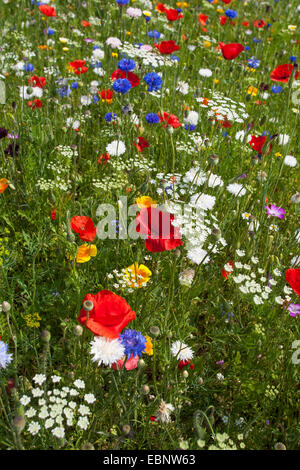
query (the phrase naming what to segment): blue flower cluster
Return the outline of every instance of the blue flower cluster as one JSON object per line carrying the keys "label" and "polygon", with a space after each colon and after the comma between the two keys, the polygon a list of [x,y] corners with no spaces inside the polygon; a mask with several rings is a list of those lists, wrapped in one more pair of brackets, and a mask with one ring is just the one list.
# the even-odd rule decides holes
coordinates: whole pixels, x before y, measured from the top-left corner
{"label": "blue flower cluster", "polygon": [[161,88],[162,84],[162,80],[160,76],[154,72],[150,72],[144,77],[144,81],[146,82],[148,86],[148,90],[146,91],[153,92],[157,91]]}
{"label": "blue flower cluster", "polygon": [[237,17],[237,11],[229,9],[228,8],[225,12],[225,15],[229,18],[233,19]]}
{"label": "blue flower cluster", "polygon": [[122,71],[128,72],[129,71],[133,70],[135,67],[135,63],[132,59],[124,58],[118,62],[118,68]]}
{"label": "blue flower cluster", "polygon": [[156,124],[161,121],[160,120],[159,116],[155,113],[151,112],[151,113],[146,114],[145,118],[148,123],[152,124]]}
{"label": "blue flower cluster", "polygon": [[113,85],[113,90],[119,93],[124,94],[128,92],[132,87],[130,81],[126,79],[116,79]]}
{"label": "blue flower cluster", "polygon": [[131,354],[135,357],[136,355],[141,356],[143,351],[145,351],[146,343],[146,338],[139,332],[135,330],[125,330],[124,333],[120,334],[120,336],[121,342],[125,349],[125,354],[130,358]]}

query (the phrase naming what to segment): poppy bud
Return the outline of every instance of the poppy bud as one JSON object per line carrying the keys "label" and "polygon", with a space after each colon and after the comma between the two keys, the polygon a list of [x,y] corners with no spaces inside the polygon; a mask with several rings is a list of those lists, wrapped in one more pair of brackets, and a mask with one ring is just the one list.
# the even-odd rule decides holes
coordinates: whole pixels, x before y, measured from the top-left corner
{"label": "poppy bud", "polygon": [[210,154],[209,158],[209,162],[213,165],[217,165],[219,161],[219,156],[216,154]]}
{"label": "poppy bud", "polygon": [[300,192],[298,192],[291,196],[291,200],[290,198],[291,203],[295,204],[299,204],[300,202]]}
{"label": "poppy bud", "polygon": [[167,125],[166,128],[167,131],[171,136],[174,132],[174,128],[171,126]]}
{"label": "poppy bud", "polygon": [[143,394],[148,395],[150,393],[150,389],[148,385],[143,385],[141,390]]}
{"label": "poppy bud", "polygon": [[2,310],[4,313],[8,313],[11,309],[11,306],[9,302],[5,301],[2,304]]}
{"label": "poppy bud", "polygon": [[92,443],[87,442],[85,443],[84,443],[81,449],[82,450],[95,450],[95,449]]}
{"label": "poppy bud", "polygon": [[252,156],[251,161],[252,164],[254,165],[258,164],[260,159],[259,158],[256,154],[255,156]]}
{"label": "poppy bud", "polygon": [[217,241],[218,239],[219,241],[222,235],[222,233],[220,229],[216,228],[214,228],[211,233],[213,239]]}
{"label": "poppy bud", "polygon": [[42,342],[47,343],[49,343],[51,338],[51,333],[47,330],[43,330],[41,333],[40,337],[41,337]]}
{"label": "poppy bud", "polygon": [[94,307],[94,305],[92,301],[87,300],[83,302],[83,308],[86,312],[90,312]]}
{"label": "poppy bud", "polygon": [[160,335],[160,330],[158,326],[154,326],[150,328],[150,332],[152,336],[157,337]]}
{"label": "poppy bud", "polygon": [[129,434],[131,430],[131,428],[129,424],[125,424],[124,426],[123,424],[122,430],[125,435],[129,435]]}
{"label": "poppy bud", "polygon": [[13,420],[13,426],[18,435],[19,434],[23,431],[25,424],[26,424],[24,416],[16,416]]}
{"label": "poppy bud", "polygon": [[198,380],[198,384],[201,385],[202,385],[204,381],[203,381],[202,377],[199,377]]}
{"label": "poppy bud", "polygon": [[73,331],[75,336],[79,337],[81,336],[83,332],[83,328],[79,325],[77,325],[75,326]]}
{"label": "poppy bud", "polygon": [[187,370],[184,370],[183,372],[183,376],[184,378],[188,378],[189,374]]}
{"label": "poppy bud", "polygon": [[33,92],[33,88],[32,87],[28,87],[26,91],[28,94],[32,94]]}
{"label": "poppy bud", "polygon": [[142,368],[146,367],[144,366],[146,365],[144,360],[142,359],[141,358],[138,362],[138,368],[142,369]]}
{"label": "poppy bud", "polygon": [[281,442],[277,442],[274,447],[275,450],[286,450],[286,446],[282,443]]}
{"label": "poppy bud", "polygon": [[176,248],[178,249],[175,249],[174,254],[175,258],[179,258],[181,254],[181,253],[180,249]]}

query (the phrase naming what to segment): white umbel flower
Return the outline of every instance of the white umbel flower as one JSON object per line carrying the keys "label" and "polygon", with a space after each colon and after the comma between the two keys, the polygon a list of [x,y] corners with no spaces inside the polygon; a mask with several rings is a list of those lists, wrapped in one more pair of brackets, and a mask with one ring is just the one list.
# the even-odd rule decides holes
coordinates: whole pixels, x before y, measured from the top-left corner
{"label": "white umbel flower", "polygon": [[242,196],[246,194],[246,190],[243,185],[236,183],[231,183],[233,184],[229,184],[226,189],[232,194],[235,196],[241,197]]}
{"label": "white umbel flower", "polygon": [[110,340],[107,338],[99,336],[95,336],[94,340],[90,343],[91,347],[91,354],[93,355],[92,360],[98,363],[99,367],[102,364],[110,366],[115,363],[119,360],[124,356],[125,352],[124,346],[123,346],[118,338]]}
{"label": "white umbel flower", "polygon": [[116,140],[115,140],[106,146],[106,150],[109,155],[114,156],[119,156],[125,153],[126,149],[124,142]]}
{"label": "white umbel flower", "polygon": [[290,155],[286,155],[283,161],[283,163],[287,166],[292,167],[296,167],[297,165],[297,160],[294,156]]}
{"label": "white umbel flower", "polygon": [[178,340],[174,342],[173,342],[171,346],[171,352],[172,356],[176,357],[179,361],[184,361],[192,359],[194,354],[191,348],[186,345],[186,344]]}

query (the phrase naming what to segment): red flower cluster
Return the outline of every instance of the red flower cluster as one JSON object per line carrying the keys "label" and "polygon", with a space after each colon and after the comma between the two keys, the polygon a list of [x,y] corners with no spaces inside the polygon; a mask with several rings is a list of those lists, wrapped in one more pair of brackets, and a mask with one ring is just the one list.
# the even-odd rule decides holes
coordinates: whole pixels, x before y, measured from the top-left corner
{"label": "red flower cluster", "polygon": [[54,8],[44,4],[39,6],[39,9],[41,13],[49,17],[55,17],[57,16],[56,12]]}
{"label": "red flower cluster", "polygon": [[42,101],[38,99],[34,99],[33,101],[28,101],[28,106],[32,108],[30,109],[34,109],[38,108],[38,109],[42,108]]}
{"label": "red flower cluster", "polygon": [[28,84],[34,87],[44,88],[46,85],[46,79],[43,77],[38,77],[35,75],[28,79]]}
{"label": "red flower cluster", "polygon": [[149,144],[147,140],[142,137],[138,137],[138,142],[133,142],[133,145],[137,148],[139,152],[142,152],[144,148],[148,148],[149,146]]}
{"label": "red flower cluster", "polygon": [[101,91],[97,93],[101,95],[102,101],[107,101],[105,102],[111,103],[112,101],[113,96],[114,92],[112,90],[108,89],[105,90],[101,90]]}
{"label": "red flower cluster", "polygon": [[295,293],[297,293],[299,297],[300,295],[300,268],[294,269],[291,268],[286,271],[286,280]]}
{"label": "red flower cluster", "polygon": [[238,43],[224,44],[223,42],[219,42],[219,45],[224,58],[227,60],[232,60],[236,58],[243,50],[244,52],[244,47],[242,44]]}
{"label": "red flower cluster", "polygon": [[86,73],[88,70],[88,69],[85,65],[85,61],[83,60],[76,60],[72,62],[69,62],[69,64],[72,68],[75,74],[79,75],[80,74]]}
{"label": "red flower cluster", "polygon": [[174,129],[182,126],[177,116],[164,112],[163,115],[164,113],[163,118],[160,113],[159,111],[158,115],[160,119],[161,122],[164,122],[163,127],[168,126],[170,126],[174,128]]}
{"label": "red flower cluster", "polygon": [[178,368],[181,370],[185,367],[189,365],[189,364],[191,365],[188,367],[192,370],[194,370],[195,367],[194,364],[190,364],[190,363],[190,360],[188,359],[186,360],[181,360],[178,364]]}
{"label": "red flower cluster", "polygon": [[171,40],[167,41],[162,41],[162,42],[158,44],[154,44],[155,47],[159,50],[161,54],[166,54],[164,55],[171,54],[175,51],[179,50],[180,48],[180,46],[176,44],[174,40]]}
{"label": "red flower cluster", "polygon": [[162,13],[165,13],[169,21],[175,21],[183,17],[183,14],[177,11],[179,10],[171,8],[167,9],[162,3],[158,3],[156,7],[157,10]]}
{"label": "red flower cluster", "polygon": [[183,245],[179,228],[174,226],[172,223],[174,220],[174,215],[167,212],[160,211],[158,208],[152,207],[145,207],[136,215],[136,231],[142,235],[146,235],[145,246],[148,251],[153,252],[162,252],[167,250],[171,250],[179,246]]}
{"label": "red flower cluster", "polygon": [[132,87],[133,87],[137,86],[140,82],[140,80],[138,76],[134,73],[129,71],[127,72],[119,70],[121,69],[117,69],[112,73],[111,77],[113,81],[114,80],[121,78],[122,79],[126,78],[130,82]]}
{"label": "red flower cluster", "polygon": [[95,295],[89,294],[86,295],[83,301],[90,301],[94,304],[92,310],[88,313],[83,307],[80,311],[80,314],[78,318],[79,323],[85,326],[96,335],[100,336],[104,336],[111,339],[118,338],[121,331],[127,326],[130,321],[134,320],[136,315],[124,298],[121,297],[108,290],[103,290]]}
{"label": "red flower cluster", "polygon": [[[288,82],[293,71],[293,65],[291,64],[284,64],[278,66],[271,72],[270,77],[272,81],[281,82]],[[299,75],[299,71],[297,71],[295,75],[295,79],[297,79]]]}
{"label": "red flower cluster", "polygon": [[80,239],[88,242],[93,241],[96,236],[96,228],[93,222],[89,217],[85,216],[74,216],[71,220],[71,227],[75,232],[79,234]]}

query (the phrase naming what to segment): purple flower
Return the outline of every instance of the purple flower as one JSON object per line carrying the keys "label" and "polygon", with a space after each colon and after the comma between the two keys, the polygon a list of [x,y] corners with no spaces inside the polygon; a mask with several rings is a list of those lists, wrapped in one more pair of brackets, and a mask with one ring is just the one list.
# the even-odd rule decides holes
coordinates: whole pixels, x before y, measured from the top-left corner
{"label": "purple flower", "polygon": [[287,308],[287,309],[290,313],[290,316],[295,317],[298,315],[300,315],[300,304],[295,304],[291,303]]}
{"label": "purple flower", "polygon": [[274,216],[280,218],[280,219],[284,219],[285,211],[283,208],[280,208],[276,206],[271,204],[271,207],[267,206],[265,206],[265,208],[267,211],[267,215]]}

